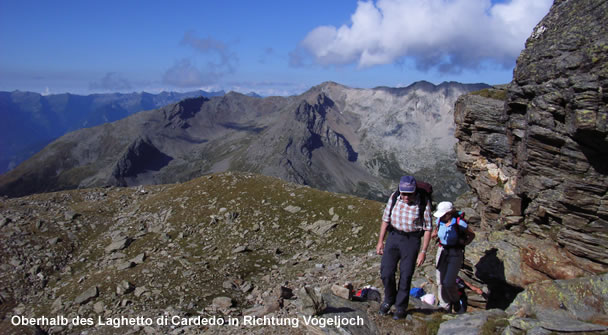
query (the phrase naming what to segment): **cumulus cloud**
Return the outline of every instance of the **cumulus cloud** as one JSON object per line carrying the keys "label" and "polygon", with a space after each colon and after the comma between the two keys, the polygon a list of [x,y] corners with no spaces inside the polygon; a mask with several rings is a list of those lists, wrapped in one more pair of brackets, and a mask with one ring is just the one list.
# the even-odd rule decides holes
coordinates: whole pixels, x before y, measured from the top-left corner
{"label": "cumulus cloud", "polygon": [[222,41],[211,38],[200,38],[196,36],[194,32],[190,31],[185,33],[180,43],[181,45],[188,46],[196,51],[204,64],[200,67],[196,67],[193,60],[186,58],[177,62],[170,68],[166,72],[163,77],[164,83],[180,87],[195,87],[213,84],[225,75],[234,72],[238,59],[235,53],[231,51],[228,45]]}
{"label": "cumulus cloud", "polygon": [[360,69],[377,65],[402,62],[404,58],[412,59],[418,69],[425,70],[435,68],[442,72],[458,72],[464,69],[476,69],[484,62],[490,61],[508,68],[514,65],[515,60],[523,48],[526,39],[531,33],[534,27],[549,10],[552,0],[513,0],[503,3],[492,4],[490,0],[379,0],[375,2],[359,2],[356,11],[351,17],[351,25],[333,26],[320,26],[310,31],[290,55],[290,64],[294,66],[304,65],[308,62],[324,65],[336,65],[357,64]]}
{"label": "cumulus cloud", "polygon": [[130,90],[131,86],[130,82],[119,74],[115,72],[108,72],[101,80],[89,83],[89,88],[92,90],[120,91]]}

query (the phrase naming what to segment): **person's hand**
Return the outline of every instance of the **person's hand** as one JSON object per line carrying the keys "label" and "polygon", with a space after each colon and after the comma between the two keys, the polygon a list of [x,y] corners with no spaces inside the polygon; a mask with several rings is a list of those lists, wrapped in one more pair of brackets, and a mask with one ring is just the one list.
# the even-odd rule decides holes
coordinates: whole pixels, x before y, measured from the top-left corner
{"label": "person's hand", "polygon": [[418,267],[422,265],[423,264],[425,260],[426,254],[425,252],[420,252],[418,255],[416,264],[417,264]]}
{"label": "person's hand", "polygon": [[474,293],[475,292],[479,295],[483,295],[483,290],[479,288],[475,287],[473,289]]}
{"label": "person's hand", "polygon": [[384,242],[383,241],[379,241],[376,247],[376,253],[379,255],[383,255],[384,246]]}

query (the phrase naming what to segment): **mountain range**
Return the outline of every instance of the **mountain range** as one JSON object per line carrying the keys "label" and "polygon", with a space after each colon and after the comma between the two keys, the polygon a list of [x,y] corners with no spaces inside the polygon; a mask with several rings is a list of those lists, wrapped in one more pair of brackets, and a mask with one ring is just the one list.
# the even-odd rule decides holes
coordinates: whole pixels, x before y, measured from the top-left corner
{"label": "mountain range", "polygon": [[228,170],[254,172],[329,191],[354,194],[373,199],[384,199],[400,175],[411,174],[435,184],[438,198],[454,198],[466,189],[464,178],[455,168],[453,116],[453,104],[461,94],[489,87],[484,84],[463,84],[451,82],[436,85],[426,82],[418,82],[403,88],[356,89],[327,81],[298,96],[257,98],[232,92],[222,96],[191,98],[157,109],[140,112],[118,121],[75,131],[63,136],[13,170],[0,177],[0,193],[11,196],[66,189],[110,185],[125,186],[181,182],[201,175]]}
{"label": "mountain range", "polygon": [[37,93],[17,91],[9,92],[0,92],[0,117],[3,121],[0,125],[0,173],[6,172],[39,151],[52,141],[67,133],[81,128],[97,126],[103,123],[116,121],[143,110],[156,109],[175,102],[191,97],[203,96],[208,97],[225,95],[224,91],[208,92],[199,90],[185,93],[171,92],[163,92],[156,94],[142,92],[126,94],[117,93],[105,94],[94,94],[85,96],[70,94],[41,95]]}
{"label": "mountain range", "polygon": [[[358,90],[327,82],[297,97],[255,99],[233,93],[220,97],[188,99],[159,109],[139,113],[119,121],[69,133],[0,179],[3,193],[24,193],[97,184],[107,186],[38,194],[0,200],[0,334],[146,333],[195,334],[441,334],[604,334],[608,332],[608,169],[605,158],[608,145],[607,111],[608,57],[606,50],[608,2],[601,0],[555,1],[548,15],[537,25],[518,59],[512,83],[460,95],[453,108],[441,109],[463,86],[450,82],[437,86],[422,82],[403,89]],[[388,176],[424,166],[440,176],[441,159],[453,155],[450,146],[456,140],[442,135],[452,133],[457,138],[456,161],[471,189],[453,201],[477,236],[467,247],[459,277],[469,283],[463,288],[469,309],[463,315],[448,314],[411,294],[405,321],[378,315],[383,285],[379,275],[381,260],[374,250],[384,203],[315,189],[298,184],[328,187],[352,186],[358,176],[388,183]],[[437,297],[435,257],[427,257],[413,274],[413,286]],[[326,325],[240,325],[229,322],[254,317],[272,320],[327,320]],[[299,184],[248,172],[208,173],[228,169],[261,170],[265,167]],[[153,323],[158,318],[222,320],[229,324]],[[199,172],[206,175],[183,183],[124,187],[108,187],[184,179]],[[356,325],[328,323],[339,318],[364,320]],[[60,318],[74,321],[63,324],[36,320]],[[431,242],[427,254],[436,255],[437,245]],[[150,320],[149,324],[135,325],[134,318]]]}

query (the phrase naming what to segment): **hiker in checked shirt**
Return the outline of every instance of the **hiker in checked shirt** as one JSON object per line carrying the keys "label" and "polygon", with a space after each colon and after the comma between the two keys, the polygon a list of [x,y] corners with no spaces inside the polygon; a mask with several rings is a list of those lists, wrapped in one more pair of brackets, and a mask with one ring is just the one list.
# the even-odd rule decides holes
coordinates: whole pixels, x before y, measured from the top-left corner
{"label": "hiker in checked shirt", "polygon": [[[400,194],[396,199],[396,204],[392,207],[393,195],[389,200],[383,214],[379,238],[376,249],[377,254],[382,255],[381,266],[381,277],[384,287],[384,300],[380,307],[379,315],[387,315],[394,304],[395,308],[392,318],[397,319],[405,318],[408,306],[412,277],[416,266],[421,266],[425,260],[427,250],[431,237],[431,231],[432,227],[430,199],[421,190],[417,191],[415,178],[411,176],[405,176],[401,178],[398,190]],[[395,277],[398,262],[400,271],[398,286]],[[385,244],[384,239],[388,231],[388,237]],[[418,206],[423,206],[423,210]]]}

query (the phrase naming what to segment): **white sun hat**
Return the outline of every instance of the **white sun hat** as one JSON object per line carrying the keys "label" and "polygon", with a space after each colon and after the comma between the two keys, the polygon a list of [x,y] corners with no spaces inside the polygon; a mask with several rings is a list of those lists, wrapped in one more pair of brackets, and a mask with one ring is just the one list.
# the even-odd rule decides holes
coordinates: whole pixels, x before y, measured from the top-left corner
{"label": "white sun hat", "polygon": [[446,214],[447,213],[453,210],[453,206],[451,202],[445,201],[443,201],[438,204],[436,212],[433,215],[434,217],[439,218]]}

